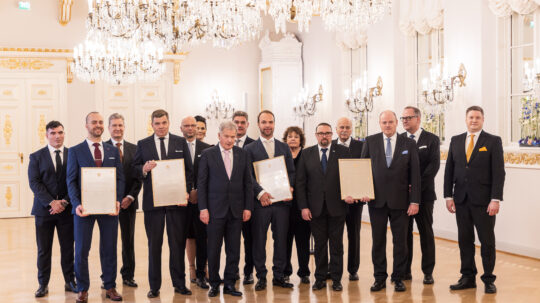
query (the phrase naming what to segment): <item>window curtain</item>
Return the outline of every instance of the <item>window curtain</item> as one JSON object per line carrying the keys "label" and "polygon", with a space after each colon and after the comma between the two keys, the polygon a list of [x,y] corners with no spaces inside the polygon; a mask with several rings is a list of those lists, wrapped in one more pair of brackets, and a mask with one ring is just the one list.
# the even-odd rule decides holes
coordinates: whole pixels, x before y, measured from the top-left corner
{"label": "window curtain", "polygon": [[529,14],[533,12],[537,9],[540,4],[540,0],[489,0],[489,7],[494,14],[498,17],[508,17],[514,12],[525,15],[525,14]]}
{"label": "window curtain", "polygon": [[400,3],[400,22],[399,26],[402,33],[408,36],[414,36],[418,33],[422,35],[428,34],[433,30],[438,30],[443,28],[444,24],[444,17],[442,4],[442,0],[402,0]]}

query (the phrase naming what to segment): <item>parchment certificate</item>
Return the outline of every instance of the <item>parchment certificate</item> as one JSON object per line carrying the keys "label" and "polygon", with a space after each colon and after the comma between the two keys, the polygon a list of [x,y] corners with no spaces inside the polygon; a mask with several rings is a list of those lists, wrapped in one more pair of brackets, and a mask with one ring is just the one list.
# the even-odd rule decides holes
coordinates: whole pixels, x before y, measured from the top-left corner
{"label": "parchment certificate", "polygon": [[255,162],[253,164],[257,182],[261,185],[264,190],[275,198],[270,200],[272,203],[285,200],[286,199],[292,199],[292,194],[290,190],[290,185],[286,166],[284,156],[279,156],[273,158]]}
{"label": "parchment certificate", "polygon": [[348,196],[350,196],[354,199],[359,199],[363,197],[368,197],[371,199],[375,198],[371,165],[371,159],[339,159],[340,189],[341,187],[341,198],[344,199]]}
{"label": "parchment certificate", "polygon": [[187,205],[186,192],[186,185],[185,174],[184,159],[173,159],[171,160],[167,160],[155,161],[157,165],[152,169],[151,173],[153,193],[153,201],[155,207],[175,205]]}
{"label": "parchment certificate", "polygon": [[116,167],[81,167],[81,203],[84,210],[83,214],[112,214],[116,212]]}

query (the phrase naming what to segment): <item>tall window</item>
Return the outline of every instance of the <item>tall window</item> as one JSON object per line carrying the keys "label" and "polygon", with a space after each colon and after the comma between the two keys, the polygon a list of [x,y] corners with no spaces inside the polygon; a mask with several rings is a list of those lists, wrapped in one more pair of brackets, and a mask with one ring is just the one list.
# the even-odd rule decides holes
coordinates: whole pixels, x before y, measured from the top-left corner
{"label": "tall window", "polygon": [[439,30],[434,30],[430,33],[426,35],[417,34],[416,40],[417,84],[417,104],[422,112],[422,127],[428,131],[438,135],[441,141],[444,141],[444,111],[438,106],[432,106],[423,101],[422,92],[423,87],[422,83],[423,79],[430,79],[430,69],[438,65],[443,66],[444,60],[444,29]]}

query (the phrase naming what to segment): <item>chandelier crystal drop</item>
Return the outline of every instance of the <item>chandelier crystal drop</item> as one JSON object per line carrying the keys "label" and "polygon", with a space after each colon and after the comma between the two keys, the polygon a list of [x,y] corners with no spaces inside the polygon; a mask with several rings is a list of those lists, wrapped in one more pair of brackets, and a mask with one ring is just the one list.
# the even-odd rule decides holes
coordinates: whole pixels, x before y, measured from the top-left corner
{"label": "chandelier crystal drop", "polygon": [[270,0],[268,4],[267,12],[274,20],[276,33],[286,33],[286,22],[298,22],[298,28],[300,32],[309,30],[309,24],[313,15],[318,12],[319,4],[321,0]]}
{"label": "chandelier crystal drop", "polygon": [[391,12],[392,6],[392,0],[321,0],[321,15],[327,30],[337,32],[358,32],[364,30],[367,26],[378,22],[386,15]]}

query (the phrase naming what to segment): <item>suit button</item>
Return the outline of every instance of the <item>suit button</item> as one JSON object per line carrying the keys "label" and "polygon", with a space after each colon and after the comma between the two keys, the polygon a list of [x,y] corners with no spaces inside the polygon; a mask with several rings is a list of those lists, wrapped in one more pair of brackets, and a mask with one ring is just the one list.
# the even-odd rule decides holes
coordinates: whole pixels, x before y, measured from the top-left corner
{"label": "suit button", "polygon": [[467,164],[466,166],[467,170],[469,167]]}

